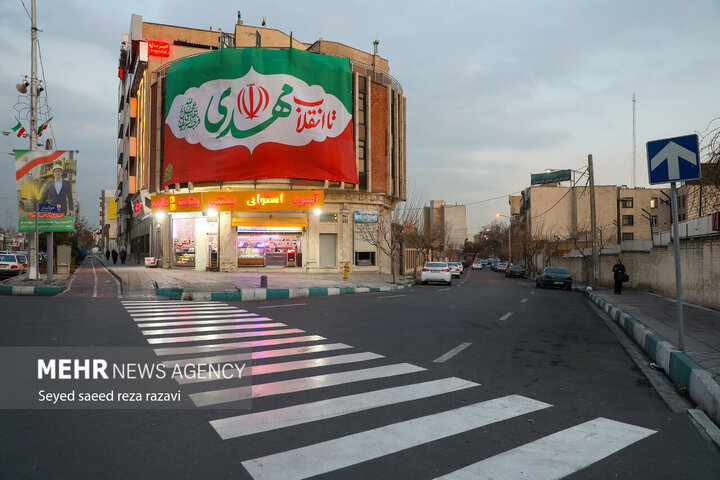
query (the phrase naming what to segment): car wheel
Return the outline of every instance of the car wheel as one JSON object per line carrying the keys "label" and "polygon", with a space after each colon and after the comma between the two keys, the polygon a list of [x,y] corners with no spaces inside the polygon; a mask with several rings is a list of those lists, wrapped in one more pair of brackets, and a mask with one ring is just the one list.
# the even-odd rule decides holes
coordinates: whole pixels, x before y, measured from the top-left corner
{"label": "car wheel", "polygon": [[425,285],[428,283],[425,281],[421,281],[421,285]]}
{"label": "car wheel", "polygon": [[452,285],[452,280],[451,280],[447,282],[447,285],[450,286]]}

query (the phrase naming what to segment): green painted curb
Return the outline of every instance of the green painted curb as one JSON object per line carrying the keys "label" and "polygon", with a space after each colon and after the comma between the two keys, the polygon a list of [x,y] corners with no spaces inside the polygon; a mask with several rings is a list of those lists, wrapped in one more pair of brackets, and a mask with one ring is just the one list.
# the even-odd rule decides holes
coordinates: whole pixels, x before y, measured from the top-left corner
{"label": "green painted curb", "polygon": [[40,287],[35,287],[34,292],[34,296],[53,296],[57,295],[63,291],[62,287],[54,286],[42,286]]}
{"label": "green painted curb", "polygon": [[0,286],[0,295],[12,295],[12,288],[11,286],[1,285]]}
{"label": "green painted curb", "polygon": [[654,333],[648,333],[645,338],[645,344],[644,348],[653,360],[657,360],[657,351],[658,343],[665,340],[664,338]]}
{"label": "green painted curb", "polygon": [[182,300],[183,289],[177,288],[158,288],[155,295],[167,297],[172,300]]}
{"label": "green painted curb", "polygon": [[678,385],[686,389],[689,389],[692,370],[697,369],[704,369],[684,353],[675,351],[670,354],[669,374],[670,378]]}
{"label": "green painted curb", "polygon": [[309,288],[309,296],[327,296],[328,294],[328,289],[326,288]]}
{"label": "green painted curb", "polygon": [[266,289],[266,300],[279,299],[286,299],[290,298],[289,289]]}
{"label": "green painted curb", "polygon": [[340,290],[340,294],[351,294],[355,293],[355,288],[353,287],[341,287]]}

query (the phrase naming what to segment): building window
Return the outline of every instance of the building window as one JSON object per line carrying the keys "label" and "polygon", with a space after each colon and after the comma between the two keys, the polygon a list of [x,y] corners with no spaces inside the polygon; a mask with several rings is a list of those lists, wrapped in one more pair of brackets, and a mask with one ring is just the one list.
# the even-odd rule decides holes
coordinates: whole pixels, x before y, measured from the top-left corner
{"label": "building window", "polygon": [[327,222],[336,223],[337,221],[337,214],[333,213],[325,213],[319,215],[319,221],[322,222]]}
{"label": "building window", "polygon": [[358,94],[358,125],[365,125],[365,100],[366,96],[365,92],[361,91]]}
{"label": "building window", "polygon": [[661,200],[657,197],[653,197],[650,201],[650,208],[654,209],[659,207],[660,201]]}
{"label": "building window", "polygon": [[622,218],[622,225],[627,226],[635,225],[634,224],[634,219],[633,215],[623,215]]}
{"label": "building window", "polygon": [[184,266],[191,267],[195,266],[195,218],[186,218],[184,219],[173,219],[172,224],[173,239],[174,261],[174,266]]}
{"label": "building window", "polygon": [[657,226],[658,224],[658,216],[656,215],[650,217],[650,224],[653,226]]}
{"label": "building window", "polygon": [[623,241],[628,240],[634,240],[634,233],[630,232],[626,233],[623,233],[622,235],[622,239]]}
{"label": "building window", "polygon": [[621,199],[622,208],[633,208],[633,198],[631,197],[627,197]]}
{"label": "building window", "polygon": [[364,252],[366,251],[361,252],[355,251],[355,266],[375,266],[375,262],[376,252]]}

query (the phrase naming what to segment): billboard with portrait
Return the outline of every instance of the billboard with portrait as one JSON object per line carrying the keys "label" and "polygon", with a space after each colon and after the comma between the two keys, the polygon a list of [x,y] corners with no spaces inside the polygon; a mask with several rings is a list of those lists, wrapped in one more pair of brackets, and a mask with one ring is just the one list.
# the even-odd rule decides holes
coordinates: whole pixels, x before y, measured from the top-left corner
{"label": "billboard with portrait", "polygon": [[352,76],[349,60],[292,49],[284,50],[270,50],[259,48],[225,49],[174,61],[167,74],[166,108],[163,186],[177,183],[265,178],[300,178],[358,183],[353,139],[352,104]]}
{"label": "billboard with portrait", "polygon": [[77,157],[78,151],[70,150],[15,150],[15,161],[18,208],[18,231],[23,232],[34,232],[36,227],[36,215],[38,232],[61,232],[74,230],[76,201],[75,203]]}

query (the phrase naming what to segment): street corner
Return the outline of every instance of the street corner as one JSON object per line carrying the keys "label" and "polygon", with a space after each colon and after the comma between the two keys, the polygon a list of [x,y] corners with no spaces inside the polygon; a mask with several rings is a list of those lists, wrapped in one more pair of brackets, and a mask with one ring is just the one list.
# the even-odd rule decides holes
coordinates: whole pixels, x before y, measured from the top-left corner
{"label": "street corner", "polygon": [[18,286],[0,285],[0,295],[15,296],[55,296],[63,292],[63,286]]}

